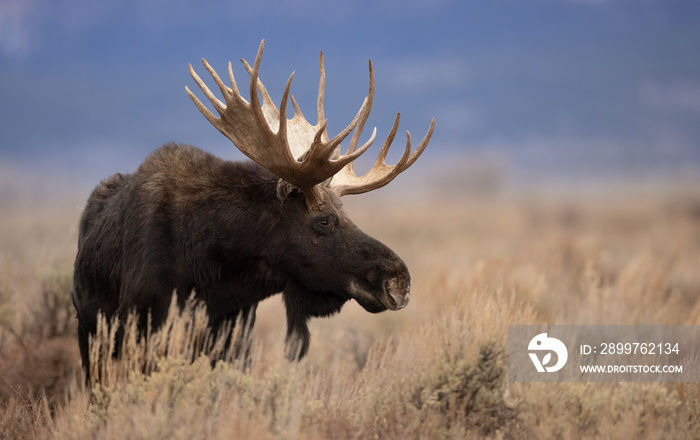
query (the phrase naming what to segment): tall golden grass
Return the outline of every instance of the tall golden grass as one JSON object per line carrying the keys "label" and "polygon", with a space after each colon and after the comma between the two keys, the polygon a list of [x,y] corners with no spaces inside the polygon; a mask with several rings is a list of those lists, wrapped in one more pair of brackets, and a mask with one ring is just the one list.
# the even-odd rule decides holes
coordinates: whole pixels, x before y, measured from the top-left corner
{"label": "tall golden grass", "polygon": [[692,383],[651,384],[637,383],[508,383],[505,351],[507,327],[513,324],[700,324],[700,192],[684,186],[662,190],[627,190],[607,193],[490,195],[425,193],[416,200],[396,199],[389,202],[372,196],[348,198],[345,209],[361,228],[393,248],[408,263],[413,279],[411,304],[401,312],[370,315],[352,302],[336,317],[312,321],[310,355],[300,363],[289,363],[283,358],[284,314],[279,296],[265,301],[259,306],[250,367],[226,361],[213,364],[207,356],[194,356],[196,346],[203,344],[204,311],[193,303],[188,311],[173,310],[164,333],[152,335],[147,342],[128,335],[119,358],[109,357],[110,332],[102,332],[93,346],[103,380],[88,390],[82,385],[70,293],[71,265],[76,249],[77,222],[82,201],[46,205],[7,203],[0,220],[0,438],[95,439],[128,438],[251,438],[255,439],[338,438],[700,438],[700,386]]}

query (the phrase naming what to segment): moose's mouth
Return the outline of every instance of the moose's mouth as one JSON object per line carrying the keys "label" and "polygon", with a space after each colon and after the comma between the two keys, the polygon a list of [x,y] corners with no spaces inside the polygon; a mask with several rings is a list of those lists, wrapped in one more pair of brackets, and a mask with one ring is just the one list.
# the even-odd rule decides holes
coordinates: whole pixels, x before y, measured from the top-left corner
{"label": "moose's mouth", "polygon": [[374,293],[360,286],[358,282],[351,280],[348,286],[348,291],[351,297],[357,301],[363,308],[371,313],[378,313],[387,310],[397,311],[406,307],[410,299],[410,285],[396,278],[392,278],[384,281],[382,284],[382,291]]}

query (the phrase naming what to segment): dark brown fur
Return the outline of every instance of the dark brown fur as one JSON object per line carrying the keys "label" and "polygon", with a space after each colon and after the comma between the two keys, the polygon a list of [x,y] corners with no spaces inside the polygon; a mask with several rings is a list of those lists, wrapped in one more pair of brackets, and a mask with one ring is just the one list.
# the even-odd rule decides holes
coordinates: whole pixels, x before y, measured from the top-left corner
{"label": "dark brown fur", "polygon": [[[191,146],[168,144],[153,152],[133,174],[116,174],[101,182],[91,194],[81,219],[77,257],[75,263],[73,298],[79,321],[78,333],[83,364],[88,372],[88,336],[95,333],[98,313],[123,320],[131,310],[140,313],[140,327],[144,330],[149,311],[154,329],[163,324],[172,294],[176,290],[181,305],[193,290],[198,299],[206,304],[212,329],[237,318],[252,327],[257,302],[282,291],[288,318],[287,357],[300,359],[306,354],[309,343],[308,318],[337,313],[346,301],[353,298],[371,313],[387,310],[387,280],[408,292],[410,278],[404,262],[385,246],[360,231],[343,213],[339,198],[326,190],[327,202],[311,212],[307,209],[302,192],[283,188],[276,177],[253,162],[228,162]],[[360,294],[347,288],[351,281],[362,288]]]}

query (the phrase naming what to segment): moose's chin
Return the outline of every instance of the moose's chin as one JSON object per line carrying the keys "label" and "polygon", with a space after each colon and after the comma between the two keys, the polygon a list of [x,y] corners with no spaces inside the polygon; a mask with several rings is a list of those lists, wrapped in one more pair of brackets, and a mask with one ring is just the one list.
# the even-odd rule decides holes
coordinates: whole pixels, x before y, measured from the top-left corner
{"label": "moose's chin", "polygon": [[385,311],[388,309],[385,305],[380,302],[376,301],[370,301],[356,300],[367,312],[374,313],[380,313]]}
{"label": "moose's chin", "polygon": [[360,299],[356,299],[357,303],[366,311],[374,314],[383,312],[387,310],[387,307],[381,303],[376,301],[364,301]]}

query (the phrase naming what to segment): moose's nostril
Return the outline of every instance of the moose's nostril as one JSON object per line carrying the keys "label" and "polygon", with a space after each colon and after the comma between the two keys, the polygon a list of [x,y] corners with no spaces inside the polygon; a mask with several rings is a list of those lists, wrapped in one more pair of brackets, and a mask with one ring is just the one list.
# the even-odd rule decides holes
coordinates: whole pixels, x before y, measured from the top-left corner
{"label": "moose's nostril", "polygon": [[410,291],[407,284],[396,278],[392,278],[384,282],[384,289],[386,305],[390,310],[399,310],[406,307],[410,299]]}

